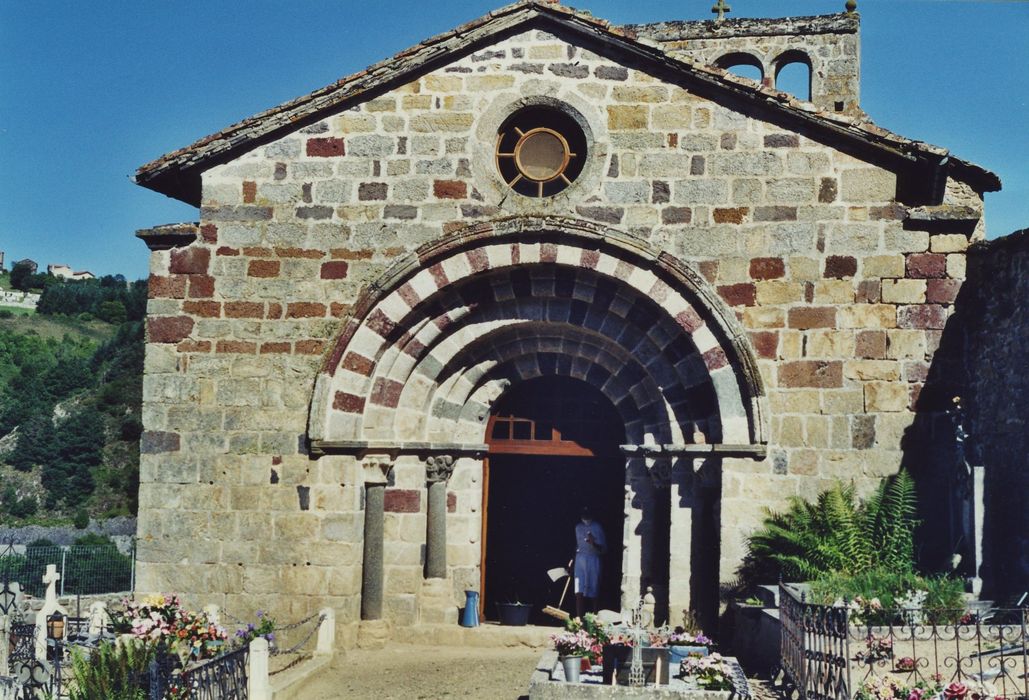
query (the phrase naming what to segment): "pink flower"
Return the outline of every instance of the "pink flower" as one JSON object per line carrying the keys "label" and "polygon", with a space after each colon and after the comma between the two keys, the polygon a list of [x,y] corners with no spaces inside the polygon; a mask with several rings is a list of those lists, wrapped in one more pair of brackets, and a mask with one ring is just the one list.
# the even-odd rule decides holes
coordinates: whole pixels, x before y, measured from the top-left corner
{"label": "pink flower", "polygon": [[969,689],[965,684],[958,682],[952,682],[943,690],[944,697],[948,700],[962,700],[968,693]]}

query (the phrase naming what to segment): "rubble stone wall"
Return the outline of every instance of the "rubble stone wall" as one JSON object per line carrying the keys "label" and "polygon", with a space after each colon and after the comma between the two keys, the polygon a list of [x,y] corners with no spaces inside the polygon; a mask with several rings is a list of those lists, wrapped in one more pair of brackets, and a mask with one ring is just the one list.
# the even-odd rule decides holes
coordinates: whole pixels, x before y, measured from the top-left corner
{"label": "rubble stone wall", "polygon": [[[198,240],[188,246],[152,252],[144,398],[139,531],[139,590],[176,590],[242,615],[261,607],[290,620],[332,603],[344,624],[357,620],[361,585],[362,476],[354,456],[309,457],[306,440],[314,383],[356,301],[398,258],[471,224],[516,215],[558,215],[609,226],[685,262],[735,316],[757,361],[767,401],[768,459],[726,458],[720,466],[720,551],[712,573],[728,580],[743,555],[744,537],[761,519],[763,507],[779,507],[789,495],[813,496],[837,479],[853,480],[865,491],[902,463],[901,440],[964,274],[969,232],[923,231],[897,196],[898,175],[819,140],[697,95],[598,51],[531,29],[448,64],[206,172]],[[591,144],[584,173],[564,193],[544,200],[514,196],[494,172],[496,130],[513,108],[534,103],[563,105],[585,124]],[[425,464],[414,456],[398,458],[386,493],[385,614],[396,625],[417,622],[426,524]],[[452,478],[447,551],[455,599],[478,578],[482,496],[480,462],[462,457]],[[969,198],[968,187],[953,185],[946,196]]]}
{"label": "rubble stone wall", "polygon": [[968,350],[965,358],[971,393],[971,439],[979,451],[971,457],[986,467],[986,477],[983,579],[987,588],[984,593],[1000,601],[1023,593],[1029,578],[1029,509],[1025,505],[1029,491],[1029,415],[1025,403],[1029,390],[1029,307],[1029,229],[1002,238],[976,245],[969,257],[968,295],[961,300],[968,326]]}

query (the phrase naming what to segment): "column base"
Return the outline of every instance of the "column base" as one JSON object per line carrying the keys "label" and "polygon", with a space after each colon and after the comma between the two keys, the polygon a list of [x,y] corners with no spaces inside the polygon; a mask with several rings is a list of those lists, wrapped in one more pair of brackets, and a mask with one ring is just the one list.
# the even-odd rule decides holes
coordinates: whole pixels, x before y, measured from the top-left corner
{"label": "column base", "polygon": [[418,619],[420,624],[458,624],[458,607],[455,603],[452,580],[448,578],[433,578],[423,580],[418,595]]}
{"label": "column base", "polygon": [[390,637],[390,625],[384,620],[364,620],[359,623],[357,637],[357,647],[363,649],[382,649]]}

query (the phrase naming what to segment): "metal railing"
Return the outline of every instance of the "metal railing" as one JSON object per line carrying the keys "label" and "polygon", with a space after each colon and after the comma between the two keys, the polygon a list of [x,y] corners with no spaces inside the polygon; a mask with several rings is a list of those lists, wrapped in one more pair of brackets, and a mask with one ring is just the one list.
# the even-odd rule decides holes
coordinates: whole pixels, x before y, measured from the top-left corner
{"label": "metal railing", "polygon": [[135,561],[135,548],[128,554],[123,554],[113,545],[89,545],[53,546],[17,548],[7,544],[0,552],[0,581],[19,583],[23,593],[42,598],[46,587],[42,580],[47,565],[54,565],[61,576],[58,583],[58,595],[88,595],[129,592],[134,591]]}
{"label": "metal railing", "polygon": [[962,610],[909,608],[863,610],[809,603],[804,594],[780,584],[781,651],[783,672],[802,698],[816,700],[849,700],[853,697],[866,698],[908,697],[912,689],[921,688],[928,697],[955,683],[968,687],[969,693],[1001,698],[1029,698],[1029,612],[1025,609],[992,609],[981,615]]}
{"label": "metal railing", "polygon": [[245,645],[240,648],[222,655],[203,664],[192,668],[182,674],[175,685],[187,691],[190,700],[248,700],[248,690],[249,646]]}

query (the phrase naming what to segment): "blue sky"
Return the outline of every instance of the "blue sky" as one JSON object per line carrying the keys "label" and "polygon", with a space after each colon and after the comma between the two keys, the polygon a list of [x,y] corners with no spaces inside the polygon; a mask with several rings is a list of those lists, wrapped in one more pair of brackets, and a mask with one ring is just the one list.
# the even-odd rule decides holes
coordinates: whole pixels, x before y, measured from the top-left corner
{"label": "blue sky", "polygon": [[[351,0],[151,1],[0,0],[0,246],[10,260],[30,257],[43,264],[56,261],[100,274],[122,273],[131,278],[146,276],[147,250],[133,235],[135,229],[198,218],[196,209],[131,184],[130,176],[139,165],[257,112],[327,84],[439,32],[479,16],[504,3],[480,0],[365,2]],[[862,21],[862,105],[880,125],[907,136],[939,145],[1000,174],[1005,190],[987,196],[987,227],[992,238],[1029,225],[1029,2],[964,2],[957,0],[858,0]],[[709,18],[712,0],[578,0],[570,4],[616,23]],[[826,14],[842,10],[844,0],[731,0],[732,16],[776,16]]]}

